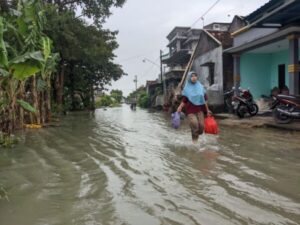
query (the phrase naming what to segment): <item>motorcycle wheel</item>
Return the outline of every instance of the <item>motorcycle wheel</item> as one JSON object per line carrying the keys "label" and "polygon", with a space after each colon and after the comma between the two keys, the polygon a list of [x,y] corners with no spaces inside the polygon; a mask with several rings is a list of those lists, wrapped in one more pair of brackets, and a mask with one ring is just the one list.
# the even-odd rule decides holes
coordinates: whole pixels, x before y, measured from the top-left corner
{"label": "motorcycle wheel", "polygon": [[228,98],[224,100],[225,104],[225,110],[230,114],[234,113],[234,111],[231,100],[232,99]]}
{"label": "motorcycle wheel", "polygon": [[259,109],[258,105],[257,104],[253,104],[248,108],[250,116],[254,116],[258,113]]}
{"label": "motorcycle wheel", "polygon": [[239,104],[236,111],[238,117],[240,118],[244,118],[244,117],[246,113],[246,105],[240,104]]}
{"label": "motorcycle wheel", "polygon": [[[278,111],[278,107],[274,109],[273,112],[273,117],[276,123],[281,124],[287,124],[291,122],[292,120],[292,118],[286,115],[285,115]],[[288,107],[284,107],[285,109]],[[283,107],[279,106],[280,107],[282,108]]]}

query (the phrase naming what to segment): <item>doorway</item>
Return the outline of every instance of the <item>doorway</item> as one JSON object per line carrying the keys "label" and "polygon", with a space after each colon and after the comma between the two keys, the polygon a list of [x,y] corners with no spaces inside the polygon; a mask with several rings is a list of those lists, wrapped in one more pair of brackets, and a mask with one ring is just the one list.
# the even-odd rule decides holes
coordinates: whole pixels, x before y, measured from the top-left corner
{"label": "doorway", "polygon": [[286,84],[285,81],[285,64],[282,64],[278,66],[278,86],[280,90],[282,90]]}

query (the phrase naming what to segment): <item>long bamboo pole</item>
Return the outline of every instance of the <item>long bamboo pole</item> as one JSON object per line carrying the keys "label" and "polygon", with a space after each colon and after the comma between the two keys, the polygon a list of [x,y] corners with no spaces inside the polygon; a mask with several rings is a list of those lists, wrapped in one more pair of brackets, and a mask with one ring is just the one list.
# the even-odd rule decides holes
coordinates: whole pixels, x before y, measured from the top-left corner
{"label": "long bamboo pole", "polygon": [[186,68],[185,67],[185,71],[181,80],[181,81],[175,90],[175,97],[179,95],[180,95],[180,94],[182,90],[183,85],[186,79],[187,75],[190,70],[195,59],[197,50],[200,42],[200,36],[199,39],[195,48],[192,53],[191,57]]}

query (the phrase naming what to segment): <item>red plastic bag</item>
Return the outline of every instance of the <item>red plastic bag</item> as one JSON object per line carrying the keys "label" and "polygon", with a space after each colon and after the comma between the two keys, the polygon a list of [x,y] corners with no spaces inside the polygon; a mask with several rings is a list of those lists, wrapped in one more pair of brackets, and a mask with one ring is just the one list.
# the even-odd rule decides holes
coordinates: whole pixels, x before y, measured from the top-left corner
{"label": "red plastic bag", "polygon": [[219,133],[219,131],[217,123],[214,117],[213,116],[209,116],[205,118],[205,133],[210,134],[215,134],[215,135]]}

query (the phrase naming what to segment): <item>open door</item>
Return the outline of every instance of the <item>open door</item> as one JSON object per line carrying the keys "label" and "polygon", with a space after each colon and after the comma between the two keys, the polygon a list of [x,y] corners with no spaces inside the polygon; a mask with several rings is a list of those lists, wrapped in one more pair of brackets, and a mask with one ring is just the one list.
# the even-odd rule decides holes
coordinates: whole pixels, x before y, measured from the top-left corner
{"label": "open door", "polygon": [[278,86],[281,91],[286,84],[285,81],[285,64],[282,64],[278,66]]}

